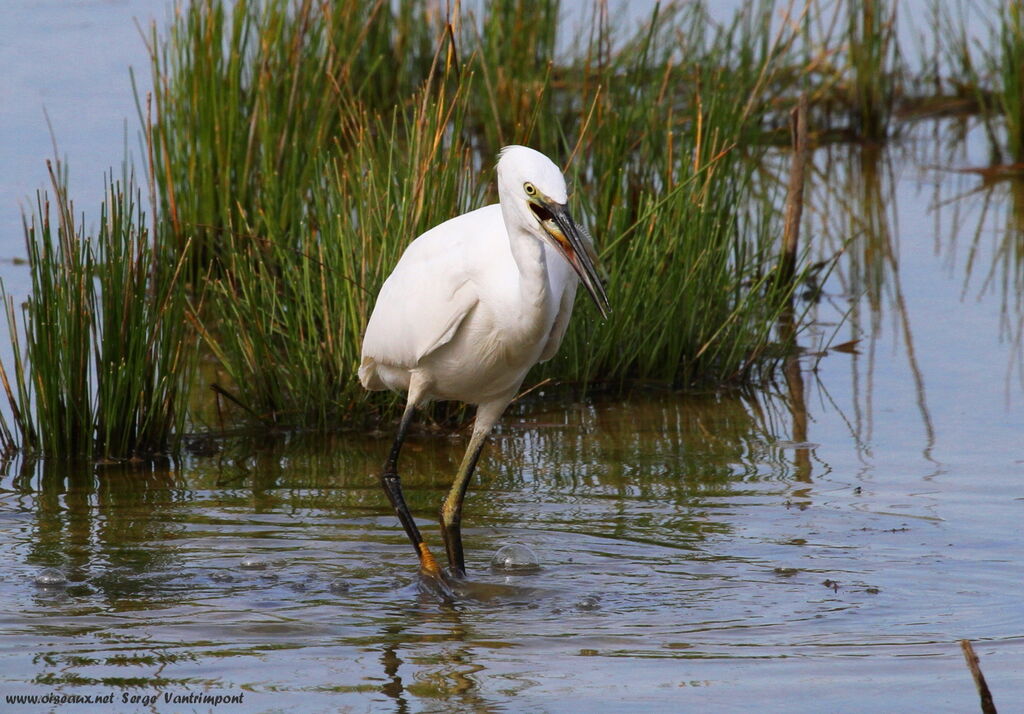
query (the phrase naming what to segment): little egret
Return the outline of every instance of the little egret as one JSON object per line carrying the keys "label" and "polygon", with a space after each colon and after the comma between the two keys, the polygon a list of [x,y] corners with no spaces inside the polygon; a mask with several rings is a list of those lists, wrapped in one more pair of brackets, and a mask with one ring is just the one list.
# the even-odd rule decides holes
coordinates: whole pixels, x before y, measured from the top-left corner
{"label": "little egret", "polygon": [[477,406],[473,431],[464,457],[439,513],[450,573],[459,579],[466,575],[460,525],[463,499],[487,436],[517,392],[531,366],[556,354],[570,319],[578,280],[582,282],[605,318],[610,306],[598,272],[596,255],[588,237],[567,212],[567,185],[558,167],[543,154],[523,146],[507,146],[500,152],[497,168],[499,202],[453,218],[425,232],[410,243],[380,291],[364,337],[359,377],[365,389],[407,391],[407,402],[380,481],[418,555],[421,573],[440,580],[444,576],[424,541],[403,498],[397,466],[398,457],[416,407],[432,399],[457,400]]}

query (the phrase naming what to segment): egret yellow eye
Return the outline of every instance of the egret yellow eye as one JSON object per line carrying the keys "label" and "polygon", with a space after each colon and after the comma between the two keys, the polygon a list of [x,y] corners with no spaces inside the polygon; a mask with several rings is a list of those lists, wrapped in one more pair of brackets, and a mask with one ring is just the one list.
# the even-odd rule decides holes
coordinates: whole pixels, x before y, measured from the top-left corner
{"label": "egret yellow eye", "polygon": [[537,190],[533,184],[527,181],[524,185],[524,189],[527,195],[532,196],[537,195]]}

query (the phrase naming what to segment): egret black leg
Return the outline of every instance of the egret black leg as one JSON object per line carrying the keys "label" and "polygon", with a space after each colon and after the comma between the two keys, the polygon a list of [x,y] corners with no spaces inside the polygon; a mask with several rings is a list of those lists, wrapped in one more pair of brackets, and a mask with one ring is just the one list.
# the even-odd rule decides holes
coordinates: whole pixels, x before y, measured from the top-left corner
{"label": "egret black leg", "polygon": [[403,414],[396,437],[394,441],[380,478],[381,484],[400,521],[415,549],[423,572],[435,577],[440,575],[440,569],[420,533],[413,517],[409,510],[402,493],[400,478],[397,469],[397,465],[399,454],[414,414],[414,402],[410,400]]}

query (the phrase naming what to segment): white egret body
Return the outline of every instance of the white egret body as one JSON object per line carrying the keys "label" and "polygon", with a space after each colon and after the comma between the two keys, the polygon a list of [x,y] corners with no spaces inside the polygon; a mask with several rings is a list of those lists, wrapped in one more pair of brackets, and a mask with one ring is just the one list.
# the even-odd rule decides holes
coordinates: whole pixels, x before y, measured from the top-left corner
{"label": "white egret body", "polygon": [[530,367],[555,355],[567,328],[580,278],[604,315],[609,304],[597,273],[592,245],[566,211],[567,191],[561,171],[543,154],[520,145],[503,148],[497,166],[499,202],[454,218],[420,235],[407,248],[381,290],[366,329],[359,376],[365,389],[389,389],[408,392],[406,411],[382,477],[384,487],[419,554],[423,570],[432,576],[440,573],[403,502],[397,471],[397,457],[415,406],[432,399],[454,399],[478,406],[472,438],[460,471],[442,507],[442,528],[451,571],[458,576],[465,574],[460,532],[461,504],[481,448],[489,432],[518,391]]}

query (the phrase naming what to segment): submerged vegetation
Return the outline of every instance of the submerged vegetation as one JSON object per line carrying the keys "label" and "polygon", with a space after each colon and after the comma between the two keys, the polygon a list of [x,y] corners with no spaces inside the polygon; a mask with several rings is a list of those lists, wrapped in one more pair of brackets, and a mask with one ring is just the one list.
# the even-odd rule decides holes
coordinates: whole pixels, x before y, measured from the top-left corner
{"label": "submerged vegetation", "polygon": [[[792,329],[776,330],[809,266],[803,253],[793,279],[778,266],[787,181],[776,174],[779,137],[799,96],[810,97],[812,136],[883,142],[891,135],[898,108],[914,103],[896,38],[897,6],[891,2],[748,3],[730,24],[716,25],[700,2],[666,2],[634,21],[600,1],[574,26],[558,1],[494,0],[446,11],[427,1],[329,3],[308,0],[195,0],[176,9],[166,30],[150,29],[151,89],[136,83],[149,190],[140,191],[129,171],[110,185],[97,231],[88,235],[66,192],[58,168],[25,228],[34,289],[21,313],[6,299],[14,362],[3,375],[10,408],[0,428],[3,445],[46,455],[123,458],[174,449],[187,428],[210,426],[209,410],[188,409],[209,386],[217,393],[217,429],[236,423],[319,429],[365,422],[387,406],[387,397],[365,395],[355,379],[361,336],[378,288],[411,238],[445,219],[494,199],[492,162],[502,144],[527,143],[563,163],[573,191],[573,211],[589,226],[609,275],[611,320],[575,319],[559,356],[534,376],[582,383],[651,380],[687,389],[764,380],[791,348]],[[1009,154],[1020,160],[1022,21],[1019,3],[1010,3],[991,30],[1000,42],[980,57],[961,33],[936,50],[946,66],[972,69],[971,86]],[[952,21],[936,10],[936,26]],[[199,353],[213,362],[199,370]]]}

